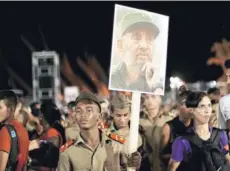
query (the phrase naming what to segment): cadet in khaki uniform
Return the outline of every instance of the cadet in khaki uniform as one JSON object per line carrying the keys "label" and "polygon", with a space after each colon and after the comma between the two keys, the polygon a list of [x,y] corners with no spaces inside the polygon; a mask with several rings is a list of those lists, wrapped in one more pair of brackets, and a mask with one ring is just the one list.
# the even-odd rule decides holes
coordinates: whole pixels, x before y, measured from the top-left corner
{"label": "cadet in khaki uniform", "polygon": [[[113,143],[115,150],[116,153],[120,153],[120,154],[122,161],[120,161],[122,166],[125,166],[126,165],[127,161],[125,159],[125,153],[127,153],[128,148],[128,144],[127,142],[129,138],[129,129],[130,131],[129,125],[131,113],[131,103],[128,97],[123,94],[118,94],[112,98],[111,103],[111,111],[112,121],[109,126],[110,127],[106,130],[108,133],[112,133],[124,139],[124,144],[119,144],[116,142]],[[140,134],[139,133],[138,144],[138,148],[141,147],[142,143],[142,138]],[[124,167],[122,167],[121,170],[126,170],[126,168]]]}
{"label": "cadet in khaki uniform", "polygon": [[149,152],[148,156],[149,160],[150,163],[152,167],[152,171],[159,171],[161,170],[160,151],[160,141],[161,135],[160,137],[161,132],[161,128],[164,124],[166,121],[158,119],[160,110],[160,105],[161,107],[162,100],[161,96],[155,95],[143,95],[142,98],[142,102],[144,110],[144,117],[140,119],[140,124],[144,129],[144,133],[146,141],[145,146],[145,151]]}
{"label": "cadet in khaki uniform", "polygon": [[[60,154],[59,162],[57,170],[60,171],[120,171],[120,156],[114,153],[114,150],[112,145],[113,141],[108,136],[98,129],[98,123],[100,119],[100,115],[101,109],[100,104],[97,98],[93,94],[86,92],[82,92],[76,100],[76,120],[79,126],[80,130],[79,136],[73,145],[68,148]],[[141,155],[137,152],[132,154],[127,163],[129,167],[134,167],[138,169],[140,167]]]}

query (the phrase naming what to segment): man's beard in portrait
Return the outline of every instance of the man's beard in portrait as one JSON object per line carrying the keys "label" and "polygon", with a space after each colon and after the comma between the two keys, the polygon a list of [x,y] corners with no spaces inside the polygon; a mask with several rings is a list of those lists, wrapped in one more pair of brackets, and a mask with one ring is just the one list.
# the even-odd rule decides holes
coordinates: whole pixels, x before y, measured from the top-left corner
{"label": "man's beard in portrait", "polygon": [[131,63],[128,63],[128,68],[129,72],[141,74],[141,75],[145,73],[145,71],[142,71],[143,66],[148,62],[152,62],[150,61],[149,61],[147,56],[141,55],[137,55],[135,59],[137,60],[133,61],[135,60],[129,62]]}

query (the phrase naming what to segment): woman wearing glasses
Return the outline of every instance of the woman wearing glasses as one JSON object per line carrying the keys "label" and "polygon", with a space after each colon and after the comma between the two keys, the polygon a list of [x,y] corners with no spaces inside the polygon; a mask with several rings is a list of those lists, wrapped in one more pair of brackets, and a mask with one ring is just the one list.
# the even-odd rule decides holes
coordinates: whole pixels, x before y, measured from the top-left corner
{"label": "woman wearing glasses", "polygon": [[191,92],[186,99],[186,105],[193,117],[194,124],[191,128],[187,130],[185,134],[175,139],[172,146],[172,152],[171,157],[169,162],[168,171],[218,171],[226,171],[230,169],[229,166],[230,162],[228,141],[225,132],[215,128],[209,126],[209,120],[212,113],[212,109],[211,102],[209,98],[206,93],[202,92]]}

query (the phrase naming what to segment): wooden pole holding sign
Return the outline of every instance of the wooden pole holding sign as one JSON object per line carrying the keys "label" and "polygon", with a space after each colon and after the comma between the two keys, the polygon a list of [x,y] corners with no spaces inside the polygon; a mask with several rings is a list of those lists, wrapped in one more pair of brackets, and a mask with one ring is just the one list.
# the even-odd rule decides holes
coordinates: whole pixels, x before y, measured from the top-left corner
{"label": "wooden pole holding sign", "polygon": [[[131,115],[130,121],[130,130],[128,142],[128,153],[131,154],[137,151],[138,145],[138,131],[139,125],[140,107],[141,93],[139,92],[133,92],[132,97]],[[128,168],[128,171],[134,171],[137,169],[135,168]]]}

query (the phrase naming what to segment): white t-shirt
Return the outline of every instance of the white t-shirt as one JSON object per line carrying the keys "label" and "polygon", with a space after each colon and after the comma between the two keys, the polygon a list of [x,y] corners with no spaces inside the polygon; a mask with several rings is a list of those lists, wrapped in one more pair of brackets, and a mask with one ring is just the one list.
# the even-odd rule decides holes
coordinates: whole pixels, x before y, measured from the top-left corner
{"label": "white t-shirt", "polygon": [[218,127],[221,129],[227,129],[227,120],[230,120],[230,94],[229,94],[227,95],[226,95],[220,99],[219,104],[219,110]]}

